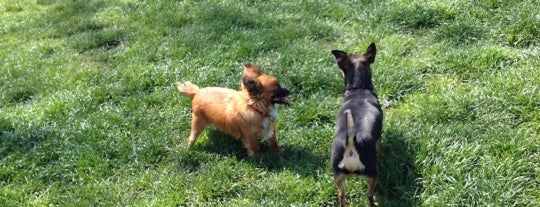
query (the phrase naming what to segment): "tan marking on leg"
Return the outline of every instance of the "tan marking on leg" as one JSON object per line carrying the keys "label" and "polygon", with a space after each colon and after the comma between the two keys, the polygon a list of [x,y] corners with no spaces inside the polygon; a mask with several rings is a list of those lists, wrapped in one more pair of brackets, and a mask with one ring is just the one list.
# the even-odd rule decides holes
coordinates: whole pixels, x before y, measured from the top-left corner
{"label": "tan marking on leg", "polygon": [[377,178],[372,178],[366,177],[366,180],[368,185],[368,189],[367,196],[371,207],[376,207],[377,205],[377,204],[374,199],[374,190],[376,186],[377,182]]}
{"label": "tan marking on leg", "polygon": [[334,176],[334,181],[338,190],[338,199],[341,207],[345,207],[347,204],[346,205],[345,195],[345,191],[344,187],[346,176],[344,175],[337,175],[339,176]]}

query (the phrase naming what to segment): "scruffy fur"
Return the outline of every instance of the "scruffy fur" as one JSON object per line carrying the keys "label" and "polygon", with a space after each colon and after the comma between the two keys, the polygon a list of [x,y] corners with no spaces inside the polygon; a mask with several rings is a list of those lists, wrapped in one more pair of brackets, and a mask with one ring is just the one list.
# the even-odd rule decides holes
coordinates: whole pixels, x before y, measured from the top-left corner
{"label": "scruffy fur", "polygon": [[244,68],[240,91],[226,88],[216,87],[201,88],[190,82],[179,83],[177,86],[179,93],[192,99],[192,114],[191,133],[189,139],[188,148],[192,147],[195,143],[197,138],[207,125],[212,124],[217,128],[241,140],[248,152],[249,157],[258,154],[260,150],[257,142],[259,138],[266,138],[271,148],[277,152],[281,152],[276,135],[276,129],[271,124],[277,120],[277,112],[275,104],[289,104],[287,97],[290,92],[286,89],[281,87],[276,77],[262,74],[259,68],[250,64],[246,64]]}
{"label": "scruffy fur", "polygon": [[344,186],[347,175],[352,174],[357,174],[363,176],[366,180],[368,184],[368,189],[367,196],[371,207],[376,206],[373,196],[374,191],[377,181],[377,155],[379,150],[382,125],[383,114],[376,95],[373,91],[373,86],[371,78],[371,70],[370,65],[374,62],[376,51],[375,45],[373,42],[363,55],[350,55],[342,51],[337,50],[333,50],[332,53],[335,57],[338,65],[344,74],[344,80],[346,91],[336,121],[336,132],[333,140],[331,157],[335,184],[338,189],[338,195],[340,206],[346,206]]}

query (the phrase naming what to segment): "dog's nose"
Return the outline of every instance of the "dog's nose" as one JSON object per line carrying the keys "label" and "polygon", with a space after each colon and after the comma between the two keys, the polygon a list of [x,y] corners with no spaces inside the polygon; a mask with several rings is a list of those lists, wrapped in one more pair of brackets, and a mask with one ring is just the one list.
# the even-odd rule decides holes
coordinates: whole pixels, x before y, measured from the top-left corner
{"label": "dog's nose", "polygon": [[283,92],[285,95],[286,96],[287,96],[291,93],[290,92],[288,89],[284,88],[282,88]]}

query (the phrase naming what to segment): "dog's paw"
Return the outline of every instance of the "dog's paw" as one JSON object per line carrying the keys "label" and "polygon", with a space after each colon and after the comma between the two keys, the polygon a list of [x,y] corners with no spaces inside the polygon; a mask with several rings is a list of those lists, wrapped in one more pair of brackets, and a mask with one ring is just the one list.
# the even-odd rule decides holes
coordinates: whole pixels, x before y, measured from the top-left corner
{"label": "dog's paw", "polygon": [[261,153],[258,151],[248,150],[248,155],[249,157],[253,157],[258,155]]}
{"label": "dog's paw", "polygon": [[286,151],[282,148],[280,147],[276,148],[273,150],[278,154],[282,154]]}

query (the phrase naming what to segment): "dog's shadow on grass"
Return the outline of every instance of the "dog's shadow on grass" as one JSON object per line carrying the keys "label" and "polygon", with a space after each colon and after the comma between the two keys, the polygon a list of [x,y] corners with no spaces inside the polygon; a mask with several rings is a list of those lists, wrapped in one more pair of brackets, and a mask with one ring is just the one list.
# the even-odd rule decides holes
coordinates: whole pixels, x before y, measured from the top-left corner
{"label": "dog's shadow on grass", "polygon": [[302,148],[289,146],[284,146],[280,144],[284,150],[282,153],[278,154],[269,147],[267,141],[259,140],[260,154],[256,156],[250,157],[247,155],[247,151],[243,145],[242,142],[220,131],[213,129],[211,129],[206,131],[207,137],[207,143],[197,146],[202,150],[207,152],[214,153],[229,157],[235,157],[236,159],[245,161],[251,163],[254,167],[263,168],[270,171],[276,170],[277,171],[285,169],[293,171],[303,176],[308,176],[313,175],[313,172],[324,167],[328,164],[328,160],[323,156],[314,154],[308,150]]}
{"label": "dog's shadow on grass", "polygon": [[376,194],[378,202],[383,206],[418,206],[418,201],[416,195],[422,191],[421,186],[418,182],[420,176],[415,168],[415,159],[416,145],[412,138],[406,137],[403,133],[398,130],[392,129],[387,129],[384,133],[379,160],[379,179]]}

